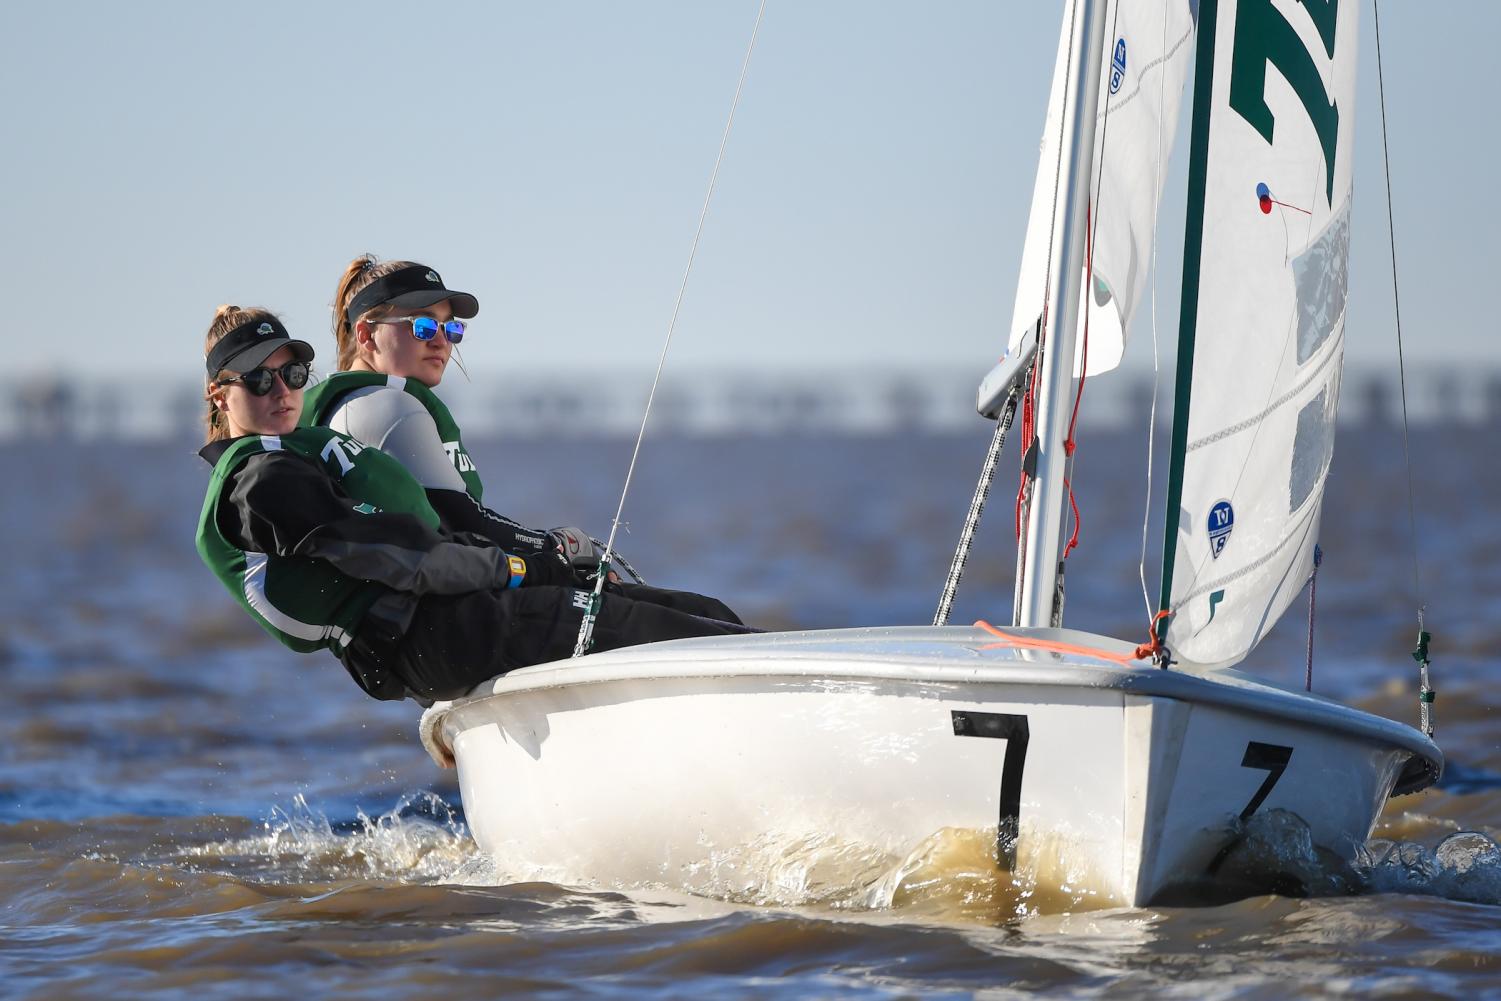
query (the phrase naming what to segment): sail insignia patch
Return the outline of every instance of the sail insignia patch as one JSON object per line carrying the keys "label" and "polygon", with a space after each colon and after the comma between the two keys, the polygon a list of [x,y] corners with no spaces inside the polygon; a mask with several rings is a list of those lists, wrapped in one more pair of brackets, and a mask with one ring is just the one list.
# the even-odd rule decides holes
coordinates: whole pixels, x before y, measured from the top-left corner
{"label": "sail insignia patch", "polygon": [[1228,542],[1234,526],[1234,514],[1232,504],[1227,500],[1221,500],[1212,507],[1209,513],[1207,527],[1212,557],[1216,559],[1220,556]]}
{"label": "sail insignia patch", "polygon": [[1126,69],[1126,43],[1123,37],[1118,39],[1115,45],[1111,62],[1109,90],[1111,94],[1117,93],[1121,87]]}

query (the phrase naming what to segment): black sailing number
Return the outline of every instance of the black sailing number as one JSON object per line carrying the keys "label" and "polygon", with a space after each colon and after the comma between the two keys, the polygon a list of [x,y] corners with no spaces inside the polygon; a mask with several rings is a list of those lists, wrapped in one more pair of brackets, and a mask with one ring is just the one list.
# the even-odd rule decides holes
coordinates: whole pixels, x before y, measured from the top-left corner
{"label": "black sailing number", "polygon": [[1019,820],[1020,799],[1029,735],[1028,717],[1024,715],[952,710],[951,715],[955,735],[962,736],[1005,739],[1006,743],[1000,785],[996,851],[998,861],[1009,869],[1014,869]]}
{"label": "black sailing number", "polygon": [[1257,810],[1267,797],[1288,766],[1293,751],[1291,747],[1250,741],[1240,766],[1247,768],[1264,769],[1269,773],[1240,814],[1240,820],[1245,821]]}
{"label": "black sailing number", "polygon": [[[1293,751],[1291,747],[1252,741],[1248,744],[1241,763],[1241,767],[1264,770],[1269,773],[1239,815],[1242,825],[1261,806],[1287,768]],[[1212,875],[1216,874],[1235,848],[1245,840],[1244,827],[1219,849],[1206,870]]]}

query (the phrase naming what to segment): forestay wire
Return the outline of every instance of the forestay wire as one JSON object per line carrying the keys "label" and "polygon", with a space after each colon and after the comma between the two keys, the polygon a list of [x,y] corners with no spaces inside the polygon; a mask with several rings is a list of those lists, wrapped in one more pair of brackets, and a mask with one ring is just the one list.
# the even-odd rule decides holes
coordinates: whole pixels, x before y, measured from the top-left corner
{"label": "forestay wire", "polygon": [[693,238],[685,270],[676,298],[618,504],[597,573],[591,598],[583,616],[573,655],[577,657],[588,651],[593,641],[593,631],[601,603],[604,584],[609,574],[617,533],[622,523],[621,518],[667,355],[679,317],[687,286],[715,188],[755,44],[764,14],[766,0],[761,0],[747,49],[742,64],[735,92]]}
{"label": "forestay wire", "polygon": [[[1154,214],[1152,219],[1150,313],[1152,337],[1153,378],[1151,399],[1146,432],[1146,483],[1139,564],[1139,574],[1146,613],[1150,620],[1158,610],[1149,592],[1146,575],[1147,550],[1152,508],[1155,444],[1160,379],[1159,334],[1157,313],[1158,259],[1158,214]],[[1163,130],[1161,109],[1164,100],[1166,71],[1159,74],[1156,154],[1154,184],[1159,193],[1162,189]],[[1167,18],[1163,17],[1162,49],[1166,48]]]}
{"label": "forestay wire", "polygon": [[1430,634],[1425,630],[1424,615],[1426,607],[1420,574],[1419,539],[1416,523],[1405,374],[1405,359],[1401,330],[1399,288],[1392,202],[1392,191],[1381,48],[1381,37],[1378,1],[1372,0],[1375,32],[1379,95],[1388,217],[1395,325],[1398,355],[1404,461],[1406,475],[1414,592],[1418,607],[1418,639],[1413,656],[1420,666],[1419,689],[1420,729],[1431,738],[1433,734],[1431,707],[1436,694],[1429,682],[1429,648]]}

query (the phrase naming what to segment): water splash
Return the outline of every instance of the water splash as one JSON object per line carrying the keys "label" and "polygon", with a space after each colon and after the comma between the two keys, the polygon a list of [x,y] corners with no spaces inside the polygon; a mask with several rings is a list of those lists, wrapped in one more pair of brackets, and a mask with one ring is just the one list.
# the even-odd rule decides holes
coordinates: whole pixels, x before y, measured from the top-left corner
{"label": "water splash", "polygon": [[1315,843],[1309,826],[1293,813],[1270,809],[1231,829],[1232,839],[1224,861],[1217,874],[1221,892],[1268,892],[1295,897],[1323,897],[1393,893],[1415,894],[1501,906],[1501,845],[1484,833],[1465,830],[1448,835],[1432,849],[1416,841],[1373,839],[1360,846],[1351,862]]}
{"label": "water splash", "polygon": [[1296,814],[1276,808],[1257,813],[1247,820],[1231,819],[1223,833],[1224,845],[1205,872],[1167,891],[1163,897],[1175,903],[1215,903],[1268,893],[1291,897],[1345,896],[1362,891],[1360,875],[1337,854],[1317,844],[1307,823]]}
{"label": "water splash", "polygon": [[764,907],[805,907],[835,912],[890,913],[903,917],[995,925],[1044,913],[1059,913],[1113,906],[1117,903],[1081,884],[1062,882],[1025,866],[1013,873],[998,865],[995,855],[996,830],[946,828],[934,833],[905,854],[827,834],[772,832],[735,846],[704,845],[704,857],[684,865],[665,866],[650,879],[604,885],[564,863],[537,864],[504,847],[493,855],[477,854],[449,874],[448,881],[470,885],[497,885],[509,882],[544,881],[572,886],[652,893],[688,894],[701,899]]}
{"label": "water splash", "polygon": [[[653,879],[611,889],[667,891],[730,903],[772,907],[804,907],[990,925],[1112,907],[1117,903],[1078,880],[1023,864],[1013,873],[996,864],[994,830],[942,829],[903,855],[825,835],[764,835],[739,847],[710,849],[704,858]],[[353,820],[334,821],[298,794],[287,807],[275,806],[254,836],[204,845],[185,854],[226,862],[236,875],[270,883],[352,880],[471,886],[541,882],[580,887],[595,885],[586,875],[557,865],[533,866],[517,855],[479,853],[456,810],[433,792],[420,792],[403,795],[392,808],[373,817],[360,810]],[[1169,891],[1165,904],[1205,904],[1270,893],[1291,897],[1331,897],[1389,893],[1417,894],[1501,906],[1501,844],[1479,831],[1454,832],[1432,848],[1413,841],[1372,839],[1349,861],[1317,844],[1308,825],[1295,814],[1273,809],[1225,827],[1227,846],[1212,878],[1188,880]]]}
{"label": "water splash", "polygon": [[1474,903],[1501,905],[1501,845],[1483,832],[1462,831],[1447,836],[1432,851],[1417,843],[1374,840],[1364,845],[1356,863],[1371,892],[1420,894]]}
{"label": "water splash", "polygon": [[747,844],[728,848],[713,848],[703,860],[683,867],[681,875],[682,887],[694,893],[734,902],[773,906],[814,905],[848,907],[856,904],[864,887],[880,879],[895,861],[889,853],[873,846],[841,840],[828,834],[804,835],[765,834]]}
{"label": "water splash", "polygon": [[[989,925],[1116,907],[1120,903],[1096,889],[1086,874],[1070,874],[1045,863],[1051,854],[1034,851],[1035,862],[1009,871],[995,862],[995,830],[944,829],[934,833],[905,855],[827,835],[767,834],[735,847],[709,847],[703,860],[663,871],[654,879],[610,888],[677,892],[729,903],[771,907],[800,907]],[[1196,874],[1165,891],[1160,904],[1202,906],[1269,894],[1295,898],[1356,896],[1385,893],[1414,893],[1470,902],[1501,904],[1501,845],[1481,832],[1451,834],[1432,850],[1416,842],[1370,841],[1350,860],[1317,844],[1307,823],[1293,813],[1275,809],[1259,813],[1246,822],[1231,819],[1221,833],[1227,844],[1211,873]],[[579,886],[596,885],[586,875],[558,867],[529,866],[516,855],[487,856],[477,853],[449,874],[448,881],[465,884],[536,880]],[[1057,846],[1059,858],[1069,855],[1065,846]]]}
{"label": "water splash", "polygon": [[464,824],[453,808],[433,792],[424,791],[403,795],[391,809],[372,818],[361,809],[352,821],[335,822],[307,802],[303,794],[294,795],[290,808],[274,807],[256,836],[201,846],[190,854],[228,860],[241,875],[256,875],[275,882],[356,879],[420,883],[440,882],[458,869],[477,852]]}

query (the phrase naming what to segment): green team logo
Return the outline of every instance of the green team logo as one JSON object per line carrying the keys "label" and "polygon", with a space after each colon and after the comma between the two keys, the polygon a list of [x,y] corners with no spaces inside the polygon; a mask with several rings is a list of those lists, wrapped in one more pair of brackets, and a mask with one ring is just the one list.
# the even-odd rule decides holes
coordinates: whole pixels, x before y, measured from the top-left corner
{"label": "green team logo", "polygon": [[354,439],[345,437],[330,437],[320,452],[320,456],[326,464],[336,461],[340,470],[339,477],[346,475],[354,469],[354,458],[367,447],[362,443]]}
{"label": "green team logo", "polygon": [[[1327,197],[1331,204],[1339,117],[1339,110],[1326,92],[1313,55],[1304,45],[1296,29],[1269,0],[1241,0],[1236,11],[1228,104],[1270,144],[1273,140],[1275,119],[1264,98],[1268,64],[1277,70],[1293,89],[1312,124],[1323,151]],[[1339,0],[1301,0],[1299,6],[1313,22],[1327,58],[1334,57],[1335,33]]]}
{"label": "green team logo", "polygon": [[442,442],[445,451],[458,472],[462,473],[469,472],[476,472],[477,468],[467,451],[463,449],[458,440]]}

